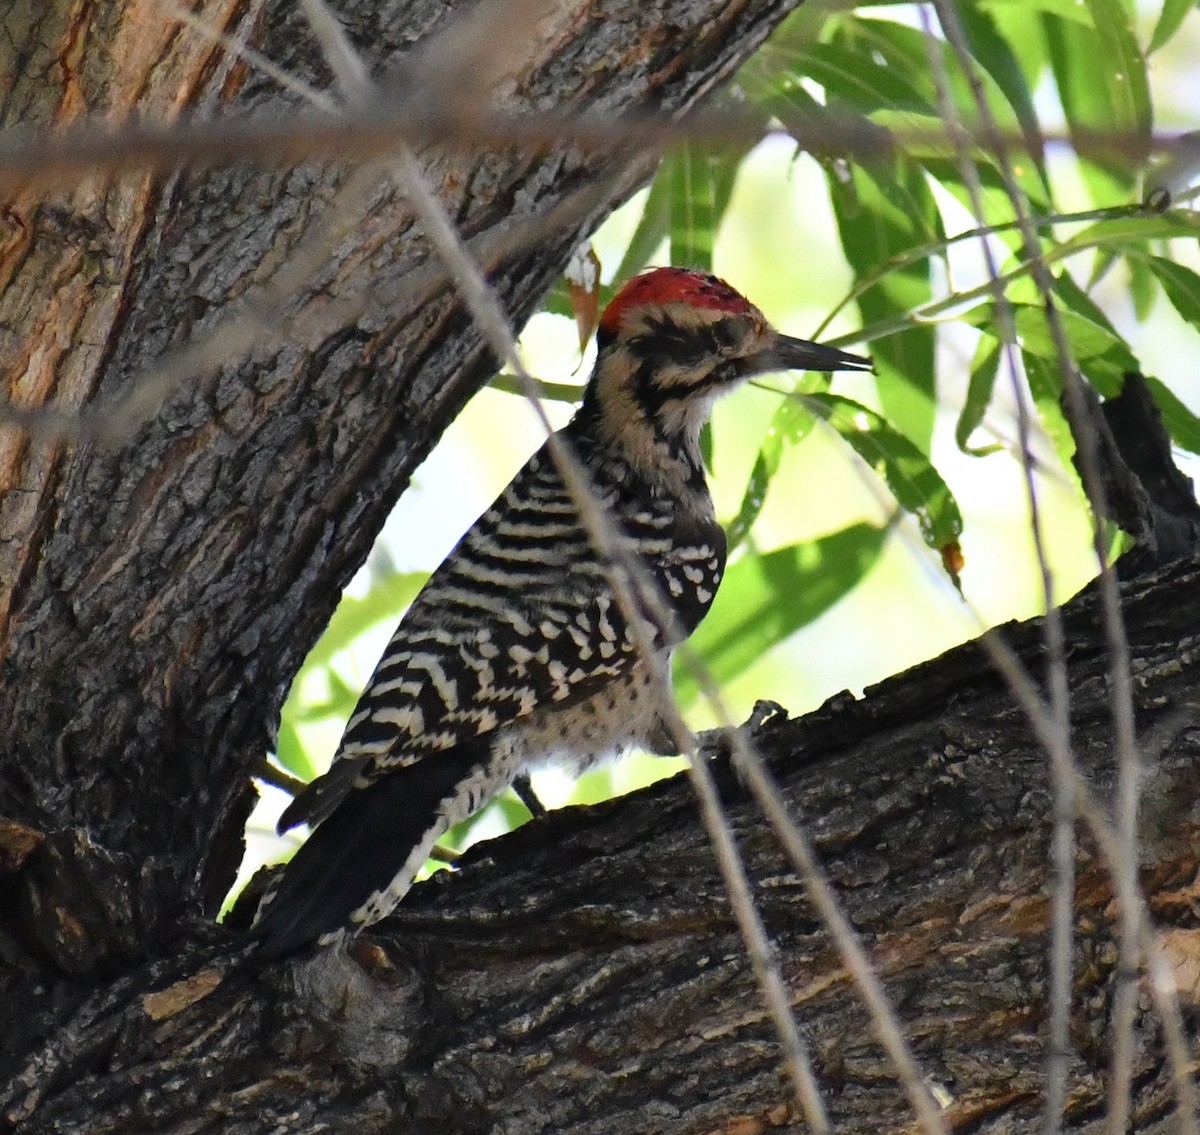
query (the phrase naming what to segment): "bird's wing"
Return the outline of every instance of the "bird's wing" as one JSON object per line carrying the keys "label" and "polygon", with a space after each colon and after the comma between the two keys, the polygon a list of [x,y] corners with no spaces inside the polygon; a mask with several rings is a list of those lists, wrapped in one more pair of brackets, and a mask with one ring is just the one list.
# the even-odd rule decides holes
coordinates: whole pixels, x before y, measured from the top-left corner
{"label": "bird's wing", "polygon": [[545,450],[534,457],[435,572],[397,628],[349,722],[332,768],[298,795],[279,820],[280,831],[305,821],[320,822],[354,786],[363,786],[389,771],[461,745],[530,714],[538,707],[565,708],[586,699],[629,669],[636,662],[637,650],[571,497]]}

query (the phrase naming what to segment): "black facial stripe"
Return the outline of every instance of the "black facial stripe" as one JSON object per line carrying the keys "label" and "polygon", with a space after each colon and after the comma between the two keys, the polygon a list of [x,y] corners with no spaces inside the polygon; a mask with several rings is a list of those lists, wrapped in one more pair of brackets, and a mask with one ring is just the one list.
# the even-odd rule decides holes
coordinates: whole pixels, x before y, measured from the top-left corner
{"label": "black facial stripe", "polygon": [[650,420],[656,420],[665,406],[672,402],[688,402],[713,389],[732,384],[739,378],[734,361],[723,362],[691,381],[664,386],[655,378],[661,371],[661,358],[647,356],[642,358],[634,374],[632,390],[635,398]]}
{"label": "black facial stripe", "polygon": [[719,358],[740,340],[742,333],[730,320],[724,319],[687,326],[681,325],[665,313],[645,317],[646,330],[629,342],[634,352],[652,354],[664,363],[674,363],[685,369],[700,367],[715,358]]}

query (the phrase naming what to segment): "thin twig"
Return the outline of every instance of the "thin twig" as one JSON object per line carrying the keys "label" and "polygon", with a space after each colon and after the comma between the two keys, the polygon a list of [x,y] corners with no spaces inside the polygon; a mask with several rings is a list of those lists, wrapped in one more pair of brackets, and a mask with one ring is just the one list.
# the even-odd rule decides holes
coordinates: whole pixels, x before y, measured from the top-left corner
{"label": "thin twig", "polygon": [[[804,831],[788,812],[785,800],[759,755],[753,751],[743,728],[728,729],[735,766],[774,829],[784,849],[802,879],[809,899],[831,934],[843,960],[863,998],[875,1032],[896,1069],[902,1086],[923,1130],[930,1135],[948,1135],[949,1125],[912,1053],[899,1020],[878,975],[843,911]],[[694,669],[703,672],[704,690],[712,704],[721,704],[719,692],[703,666]]]}
{"label": "thin twig", "polygon": [[[1050,1014],[1043,1127],[1045,1135],[1059,1132],[1066,1099],[1070,1051],[1070,1014],[1072,995],[1072,954],[1074,937],[1075,843],[1075,811],[1071,777],[1051,759],[1051,775],[1054,783],[1051,852]],[[1054,591],[1030,450],[1031,417],[1017,357],[1015,317],[987,236],[982,234],[979,241],[989,283],[992,287],[1003,358],[1015,405],[1020,455],[1034,547],[1042,589],[1044,609],[1043,631],[1047,653],[1047,677],[1050,693],[1049,712],[1062,749],[1070,738],[1069,697],[1064,630]],[[927,9],[920,8],[941,111],[955,137],[958,163],[974,214],[981,225],[985,219],[983,184],[968,141],[963,136],[939,44],[928,26]],[[971,55],[960,38],[948,33],[945,0],[934,0],[940,23],[969,83],[978,112],[985,116],[988,110]]]}
{"label": "thin twig", "polygon": [[[858,277],[852,287],[827,313],[809,337],[818,341],[841,311],[888,276],[948,250],[955,245],[967,241],[979,241],[984,247],[984,255],[991,259],[990,249],[983,238],[1019,230],[1019,221],[1009,221],[990,224],[982,224],[936,241],[927,242],[902,251],[877,266],[870,272]],[[1148,210],[1143,204],[1137,203],[1071,212],[1039,215],[1032,219],[1038,229],[1090,221],[1114,220],[1146,215]],[[972,197],[972,212],[978,217],[978,207],[974,199],[978,189],[968,185],[968,190]],[[989,272],[989,284],[993,288],[1000,277]],[[971,169],[978,169],[968,153],[967,158]],[[978,187],[978,172],[972,177]]]}
{"label": "thin twig", "polygon": [[[618,559],[633,560],[596,494],[584,469],[553,429],[538,398],[535,382],[522,363],[515,337],[497,299],[426,180],[412,152],[405,146],[394,163],[398,180],[422,224],[427,236],[445,263],[478,327],[494,351],[521,383],[548,436],[548,448],[574,500],[593,544]],[[784,1045],[787,1062],[801,1106],[814,1132],[828,1133],[829,1127],[805,1046],[796,1027],[789,1000],[759,916],[707,767],[692,761],[701,808],[751,961]],[[634,635],[645,639],[637,644],[643,661],[655,672],[663,670],[660,680],[669,690],[669,679],[658,661],[650,634],[628,584],[643,567],[631,562],[611,574],[618,605]],[[679,722],[680,740],[695,745],[689,730]],[[309,8],[322,0],[307,0]]]}
{"label": "thin twig", "polygon": [[[1162,978],[1171,973],[1136,877],[1121,868],[1125,852],[1122,834],[1114,830],[1066,742],[1060,737],[1047,708],[1018,658],[997,632],[989,631],[978,640],[995,668],[1003,676],[1043,747],[1064,773],[1072,779],[1077,813],[1092,833],[1114,879],[1120,910],[1122,932],[1132,922],[1134,942],[1146,954],[1150,992],[1166,1034],[1168,1060],[1177,1094],[1180,1131],[1185,1135],[1200,1135],[1196,1120],[1198,1103],[1192,1073],[1192,1061],[1173,979]],[[1124,961],[1119,957],[1118,972]]]}
{"label": "thin twig", "polygon": [[[1033,267],[1033,279],[1041,294],[1063,384],[1064,408],[1075,441],[1081,479],[1093,512],[1093,539],[1099,570],[1099,584],[1109,656],[1112,710],[1118,769],[1117,796],[1118,829],[1123,853],[1114,870],[1125,875],[1123,890],[1127,895],[1136,890],[1138,853],[1137,822],[1140,770],[1133,719],[1132,683],[1127,639],[1115,575],[1108,561],[1105,525],[1108,515],[1097,440],[1091,427],[1081,378],[1073,362],[1068,340],[1054,296],[1053,282],[1042,254],[1031,216],[1012,169],[1007,146],[985,98],[976,96],[980,119],[1021,227],[1022,238]],[[1130,975],[1137,971],[1138,938],[1134,912],[1123,909],[1120,937],[1120,966],[1113,1011],[1114,1040],[1110,1086],[1108,1128],[1112,1135],[1125,1135],[1131,1102],[1133,1038],[1136,988]],[[933,0],[945,35],[973,77],[970,54],[957,12],[946,0]]]}
{"label": "thin twig", "polygon": [[274,763],[264,756],[256,763],[251,775],[260,780],[289,794],[294,797],[306,786],[306,782],[295,777]]}
{"label": "thin twig", "polygon": [[331,114],[337,113],[337,103],[324,93],[280,67],[267,57],[245,43],[218,30],[186,8],[177,0],[153,0],[157,5],[173,18],[221,47],[230,55],[238,58],[277,83],[281,88],[298,95],[320,109]]}
{"label": "thin twig", "polygon": [[[69,186],[85,175],[133,171],[170,172],[183,166],[208,168],[241,163],[266,167],[314,160],[387,158],[402,141],[418,148],[427,144],[470,151],[508,146],[534,151],[572,144],[595,154],[630,148],[661,148],[686,139],[702,143],[746,146],[781,133],[807,150],[871,164],[905,150],[947,146],[950,140],[942,127],[917,127],[883,130],[864,120],[830,113],[784,131],[764,128],[760,119],[728,109],[692,111],[675,116],[648,111],[622,113],[540,111],[536,113],[459,111],[453,99],[432,98],[428,90],[403,95],[409,84],[398,82],[388,99],[346,114],[272,110],[214,121],[183,119],[168,123],[129,121],[120,125],[83,119],[66,128],[50,131],[16,128],[0,133],[0,193]],[[1169,152],[1180,143],[1178,134],[1163,134],[1150,138],[1123,130],[1046,134],[1047,145],[1060,145],[1080,154],[1126,154],[1132,162],[1143,162],[1149,153]],[[1016,134],[1000,136],[1003,143],[1020,148],[1025,139]]]}

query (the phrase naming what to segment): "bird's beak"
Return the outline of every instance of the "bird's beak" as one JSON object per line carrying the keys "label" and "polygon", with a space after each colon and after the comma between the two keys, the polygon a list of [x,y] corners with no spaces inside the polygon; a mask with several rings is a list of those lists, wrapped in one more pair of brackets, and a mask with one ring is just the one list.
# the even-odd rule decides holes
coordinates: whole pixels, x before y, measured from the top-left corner
{"label": "bird's beak", "polygon": [[776,333],[774,340],[758,353],[744,357],[741,361],[746,375],[792,370],[825,371],[852,370],[873,370],[873,361],[869,358],[848,353],[839,349]]}

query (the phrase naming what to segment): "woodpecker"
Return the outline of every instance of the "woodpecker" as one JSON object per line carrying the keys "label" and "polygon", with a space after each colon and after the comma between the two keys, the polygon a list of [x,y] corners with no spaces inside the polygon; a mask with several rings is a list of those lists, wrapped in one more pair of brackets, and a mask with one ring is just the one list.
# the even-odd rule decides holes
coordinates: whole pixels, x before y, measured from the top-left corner
{"label": "woodpecker", "polygon": [[264,956],[280,957],[313,943],[338,943],[387,915],[403,897],[440,836],[540,763],[555,759],[577,774],[636,745],[658,752],[677,751],[664,720],[662,674],[673,646],[695,629],[713,601],[725,567],[725,541],[705,479],[698,438],[715,399],[757,374],[794,369],[827,371],[871,369],[871,360],[778,333],[743,295],[712,274],[660,267],[632,279],[615,295],[598,324],[596,362],[579,411],[558,435],[578,461],[629,550],[638,557],[673,617],[670,631],[651,615],[644,620],[658,657],[642,657],[647,635],[631,627],[613,584],[614,557],[594,547],[577,505],[547,445],[535,454],[441,564],[400,622],[347,726],[333,765],[294,798],[278,822],[280,833],[304,822],[314,829],[264,898],[251,934]]}

